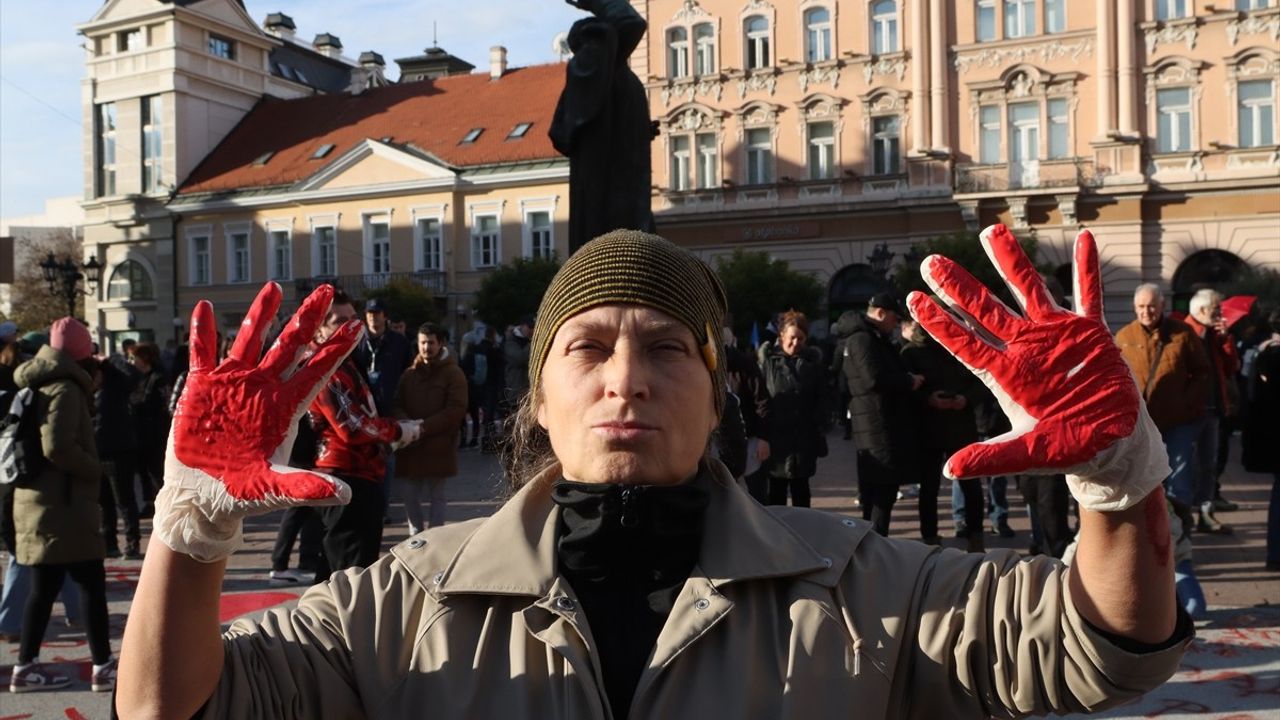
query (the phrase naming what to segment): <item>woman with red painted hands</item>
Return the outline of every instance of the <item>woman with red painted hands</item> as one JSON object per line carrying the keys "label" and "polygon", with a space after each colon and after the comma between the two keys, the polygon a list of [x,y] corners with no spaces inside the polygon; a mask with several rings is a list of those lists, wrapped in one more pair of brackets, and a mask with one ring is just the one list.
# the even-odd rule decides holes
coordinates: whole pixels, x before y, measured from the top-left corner
{"label": "woman with red painted hands", "polygon": [[[368,569],[346,571],[309,590],[292,611],[277,610],[220,634],[216,609],[227,556],[237,548],[242,517],[289,504],[342,502],[347,492],[339,481],[279,465],[294,418],[358,339],[358,325],[343,327],[301,371],[292,369],[328,305],[328,289],[316,290],[260,364],[260,331],[242,332],[226,362],[212,366],[212,309],[204,302],[195,310],[194,366],[175,424],[154,542],[148,551],[121,653],[117,710],[126,718],[647,718],[982,717],[1094,711],[1131,699],[1172,676],[1192,633],[1188,618],[1177,611],[1161,482],[1168,471],[1163,448],[1102,320],[1100,275],[1093,237],[1082,232],[1076,247],[1078,313],[1056,308],[1011,234],[997,225],[981,241],[1023,306],[1014,312],[946,258],[930,257],[921,269],[946,306],[915,293],[908,301],[915,317],[994,391],[1015,425],[1012,433],[959,451],[945,466],[950,476],[1064,471],[1082,508],[1078,554],[1070,569],[1044,556],[1021,561],[1013,552],[964,553],[876,535],[866,523],[804,508],[764,507],[752,501],[706,450],[723,405],[724,366],[715,332],[727,308],[715,273],[693,255],[656,236],[624,230],[596,238],[565,262],[543,299],[530,349],[530,390],[519,410],[507,472],[518,492],[491,517],[432,529],[398,546]],[[251,331],[275,312],[280,292],[269,285],[249,315]]]}

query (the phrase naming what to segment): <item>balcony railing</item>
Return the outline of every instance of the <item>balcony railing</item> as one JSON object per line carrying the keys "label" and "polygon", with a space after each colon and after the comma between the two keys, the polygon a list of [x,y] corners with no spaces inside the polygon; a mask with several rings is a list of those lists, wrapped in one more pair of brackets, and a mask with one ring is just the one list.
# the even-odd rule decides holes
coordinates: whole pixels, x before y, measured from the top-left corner
{"label": "balcony railing", "polygon": [[296,296],[300,298],[304,297],[320,284],[328,283],[343,290],[356,299],[363,298],[369,291],[378,290],[396,283],[407,283],[424,287],[437,296],[445,296],[447,289],[445,272],[421,270],[420,271],[338,276],[321,276],[295,279],[294,284]]}
{"label": "balcony railing", "polygon": [[1099,186],[1103,180],[1092,160],[1078,158],[1069,160],[1037,161],[1008,164],[958,164],[955,171],[955,193],[960,194],[999,192],[1014,190],[1068,188],[1091,188]]}

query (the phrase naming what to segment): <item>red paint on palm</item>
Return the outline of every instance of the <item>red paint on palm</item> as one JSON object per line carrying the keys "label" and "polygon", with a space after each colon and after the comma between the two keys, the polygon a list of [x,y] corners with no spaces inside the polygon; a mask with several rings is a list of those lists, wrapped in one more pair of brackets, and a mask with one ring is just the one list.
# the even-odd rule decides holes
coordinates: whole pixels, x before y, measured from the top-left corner
{"label": "red paint on palm", "polygon": [[334,290],[323,285],[309,296],[261,363],[257,363],[264,335],[281,302],[280,286],[269,282],[259,294],[245,320],[229,358],[216,367],[216,332],[211,304],[201,300],[192,316],[192,367],[173,420],[173,453],[183,466],[202,472],[222,484],[230,498],[243,501],[259,501],[269,496],[293,498],[305,502],[336,497],[334,483],[308,472],[279,472],[272,467],[272,459],[284,443],[304,404],[314,395],[320,381],[352,350],[362,331],[358,321],[351,322],[329,338],[306,368],[292,372],[328,311]]}
{"label": "red paint on palm", "polygon": [[946,258],[932,256],[923,263],[924,275],[940,296],[966,320],[968,327],[921,293],[914,293],[907,299],[913,314],[934,337],[983,379],[1000,400],[1013,425],[1013,432],[988,442],[968,446],[952,456],[947,465],[948,474],[958,478],[1017,473],[1037,469],[1065,469],[1084,463],[1134,431],[1141,401],[1134,380],[1103,321],[1101,281],[1093,237],[1086,232],[1076,239],[1076,299],[1080,314],[1061,309],[1051,299],[1043,282],[1008,229],[998,225],[983,232],[983,242],[995,264],[1025,308],[1025,317],[1002,303],[969,273]]}

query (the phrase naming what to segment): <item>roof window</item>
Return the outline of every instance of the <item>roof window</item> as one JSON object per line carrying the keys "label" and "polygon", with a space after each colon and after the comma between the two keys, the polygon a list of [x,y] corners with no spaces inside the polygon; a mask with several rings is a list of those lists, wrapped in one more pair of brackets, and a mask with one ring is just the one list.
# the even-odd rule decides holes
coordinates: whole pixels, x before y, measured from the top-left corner
{"label": "roof window", "polygon": [[473,128],[464,136],[460,143],[461,144],[470,144],[476,142],[484,131],[484,128]]}
{"label": "roof window", "polygon": [[508,135],[508,139],[519,139],[524,137],[532,126],[534,124],[530,122],[523,122],[516,125]]}
{"label": "roof window", "polygon": [[313,154],[310,159],[320,159],[326,156],[334,149],[335,145],[330,142],[319,147]]}
{"label": "roof window", "polygon": [[274,150],[265,152],[254,160],[253,165],[258,167],[265,166],[274,155]]}

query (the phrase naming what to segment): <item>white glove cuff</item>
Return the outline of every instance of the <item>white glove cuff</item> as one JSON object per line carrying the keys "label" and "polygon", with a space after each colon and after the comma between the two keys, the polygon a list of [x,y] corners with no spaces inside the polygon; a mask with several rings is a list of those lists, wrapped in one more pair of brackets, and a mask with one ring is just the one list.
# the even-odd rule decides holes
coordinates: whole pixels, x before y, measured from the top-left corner
{"label": "white glove cuff", "polygon": [[243,545],[242,528],[242,516],[224,511],[214,510],[212,516],[204,509],[225,506],[225,501],[203,495],[198,488],[213,486],[212,482],[184,484],[180,478],[166,478],[165,484],[156,496],[153,535],[171,549],[205,563],[213,563],[227,558]]}
{"label": "white glove cuff", "polygon": [[1133,432],[1128,436],[1118,441],[1087,463],[1068,470],[1067,482],[1072,494],[1083,509],[1101,512],[1113,512],[1129,509],[1147,497],[1170,473],[1167,453],[1160,434],[1146,410],[1145,406],[1139,406],[1139,414]]}

